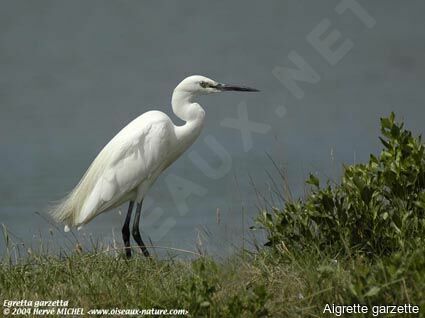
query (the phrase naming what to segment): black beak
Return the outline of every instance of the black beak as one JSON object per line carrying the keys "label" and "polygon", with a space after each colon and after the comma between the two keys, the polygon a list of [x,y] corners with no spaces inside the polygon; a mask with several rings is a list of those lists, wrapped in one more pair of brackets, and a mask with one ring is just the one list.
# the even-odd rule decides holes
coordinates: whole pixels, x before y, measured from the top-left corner
{"label": "black beak", "polygon": [[232,91],[251,92],[259,92],[259,90],[253,88],[242,86],[233,85],[225,84],[218,84],[214,87],[217,89],[221,91]]}

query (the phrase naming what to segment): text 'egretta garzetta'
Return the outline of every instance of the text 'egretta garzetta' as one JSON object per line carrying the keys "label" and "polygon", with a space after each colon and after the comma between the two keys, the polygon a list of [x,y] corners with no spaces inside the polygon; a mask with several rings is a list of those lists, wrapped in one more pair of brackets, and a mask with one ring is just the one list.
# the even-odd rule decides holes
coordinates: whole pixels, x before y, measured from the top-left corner
{"label": "text 'egretta garzetta'", "polygon": [[195,75],[186,78],[175,88],[172,97],[172,109],[176,116],[186,122],[181,126],[176,126],[167,115],[159,111],[149,111],[136,118],[120,131],[101,151],[92,163],[78,184],[61,202],[51,209],[51,213],[56,220],[65,223],[65,232],[71,227],[78,227],[87,223],[99,214],[129,201],[129,205],[122,232],[127,257],[131,257],[130,238],[130,221],[134,204],[136,203],[136,212],[132,229],[132,235],[145,256],[150,256],[138,230],[143,200],[147,192],[159,175],[185,151],[197,138],[202,130],[205,113],[204,109],[194,100],[197,96],[226,91],[235,91],[254,92],[259,90],[247,87],[222,84],[203,76]]}

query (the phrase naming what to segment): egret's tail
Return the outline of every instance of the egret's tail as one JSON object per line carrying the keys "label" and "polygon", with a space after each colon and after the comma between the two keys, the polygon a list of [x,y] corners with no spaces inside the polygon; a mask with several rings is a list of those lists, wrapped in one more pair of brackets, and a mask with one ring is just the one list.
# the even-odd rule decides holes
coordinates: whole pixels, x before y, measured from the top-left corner
{"label": "egret's tail", "polygon": [[[88,218],[82,215],[84,205],[87,199],[90,195],[100,175],[105,169],[108,154],[102,150],[87,170],[82,178],[75,188],[64,198],[60,201],[52,206],[49,210],[50,213],[56,221],[60,222],[65,224],[65,231],[69,230],[70,227],[78,227],[88,222],[94,215]],[[86,215],[91,213],[85,213]]]}
{"label": "egret's tail", "polygon": [[56,221],[64,224],[65,226],[64,231],[69,231],[71,227],[79,227],[83,224],[87,223],[91,218],[82,217],[82,211],[84,214],[84,204],[87,198],[90,194],[92,190],[96,178],[93,176],[96,171],[90,167],[83,177],[79,183],[67,196],[57,203],[52,206],[49,211],[52,216]]}
{"label": "egret's tail", "polygon": [[59,202],[55,204],[50,207],[49,212],[52,216],[57,222],[65,224],[65,231],[69,231],[69,228],[75,226],[75,222],[76,216],[78,212],[78,205],[76,201],[75,194],[75,189]]}

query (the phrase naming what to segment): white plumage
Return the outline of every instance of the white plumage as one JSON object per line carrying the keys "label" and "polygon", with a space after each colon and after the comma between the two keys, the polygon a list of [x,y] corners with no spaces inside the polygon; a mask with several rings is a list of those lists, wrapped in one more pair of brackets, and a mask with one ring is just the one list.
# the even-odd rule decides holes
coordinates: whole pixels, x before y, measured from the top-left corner
{"label": "white plumage", "polygon": [[76,187],[58,204],[52,208],[50,212],[56,220],[65,223],[66,231],[70,227],[78,227],[88,222],[101,213],[116,207],[127,201],[141,203],[148,190],[163,170],[178,158],[198,137],[202,129],[205,113],[201,106],[192,100],[199,95],[231,90],[242,91],[256,91],[250,88],[220,84],[206,77],[195,75],[185,79],[175,88],[172,98],[172,107],[175,114],[186,123],[181,126],[176,126],[167,115],[159,111],[149,111],[136,118],[120,131],[101,151],[90,166]]}

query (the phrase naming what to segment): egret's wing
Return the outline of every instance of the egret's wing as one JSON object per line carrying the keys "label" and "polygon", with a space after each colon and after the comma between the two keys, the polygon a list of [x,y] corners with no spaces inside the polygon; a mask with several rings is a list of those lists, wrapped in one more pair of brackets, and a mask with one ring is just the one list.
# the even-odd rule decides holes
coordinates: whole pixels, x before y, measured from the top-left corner
{"label": "egret's wing", "polygon": [[91,169],[100,169],[97,180],[90,194],[85,201],[76,224],[86,223],[98,214],[112,207],[117,203],[130,194],[155,171],[160,168],[162,160],[166,155],[166,144],[167,140],[166,136],[169,132],[169,128],[168,121],[160,120],[154,121],[150,120],[146,125],[142,120],[130,124],[108,143],[93,163]]}

